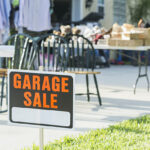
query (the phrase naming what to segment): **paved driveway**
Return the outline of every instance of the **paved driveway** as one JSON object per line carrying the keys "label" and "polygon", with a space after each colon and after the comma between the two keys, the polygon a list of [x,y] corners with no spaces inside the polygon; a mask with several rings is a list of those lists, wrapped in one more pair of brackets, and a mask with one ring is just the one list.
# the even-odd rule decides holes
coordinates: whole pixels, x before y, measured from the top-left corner
{"label": "paved driveway", "polygon": [[[104,68],[99,70],[103,73],[98,77],[99,86],[103,105],[100,107],[97,99],[94,95],[91,99],[91,102],[87,103],[86,96],[80,96],[76,97],[75,106],[75,126],[74,130],[70,130],[46,129],[44,131],[44,142],[46,143],[51,140],[58,139],[66,135],[77,135],[84,132],[88,131],[92,129],[101,128],[105,128],[112,124],[131,118],[133,118],[147,114],[150,114],[150,92],[147,92],[147,86],[145,78],[140,79],[138,86],[136,95],[133,94],[133,85],[135,82],[135,78],[137,77],[138,69],[137,67],[129,66],[111,66],[111,68]],[[7,113],[3,114],[0,114],[0,150],[19,150],[22,148],[30,146],[34,143],[38,144],[39,140],[38,133],[39,129],[37,128],[24,127],[8,126],[7,123]],[[83,75],[76,77],[76,91],[84,91],[86,87],[84,82],[85,80]],[[91,78],[90,85],[93,92],[94,90],[94,83]]]}

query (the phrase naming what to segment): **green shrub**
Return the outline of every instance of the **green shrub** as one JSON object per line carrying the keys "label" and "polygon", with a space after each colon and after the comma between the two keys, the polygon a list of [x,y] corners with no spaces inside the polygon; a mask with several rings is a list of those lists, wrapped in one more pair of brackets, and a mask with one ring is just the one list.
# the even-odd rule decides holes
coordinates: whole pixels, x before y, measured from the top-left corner
{"label": "green shrub", "polygon": [[[84,134],[77,137],[65,137],[62,139],[54,141],[56,142],[51,142],[46,145],[45,144],[44,150],[150,150],[150,115],[147,115],[140,118],[128,120],[109,127],[109,128],[98,130],[100,129],[90,131],[90,132]],[[34,147],[30,148],[24,150],[39,150],[38,146],[33,145],[33,146]]]}

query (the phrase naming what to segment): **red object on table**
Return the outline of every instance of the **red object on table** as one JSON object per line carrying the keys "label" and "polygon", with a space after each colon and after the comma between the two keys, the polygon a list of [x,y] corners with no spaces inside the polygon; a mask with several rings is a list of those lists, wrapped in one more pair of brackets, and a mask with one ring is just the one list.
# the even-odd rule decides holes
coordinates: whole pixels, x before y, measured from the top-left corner
{"label": "red object on table", "polygon": [[101,34],[97,34],[95,39],[94,40],[95,44],[97,44],[98,40],[103,38],[103,35]]}

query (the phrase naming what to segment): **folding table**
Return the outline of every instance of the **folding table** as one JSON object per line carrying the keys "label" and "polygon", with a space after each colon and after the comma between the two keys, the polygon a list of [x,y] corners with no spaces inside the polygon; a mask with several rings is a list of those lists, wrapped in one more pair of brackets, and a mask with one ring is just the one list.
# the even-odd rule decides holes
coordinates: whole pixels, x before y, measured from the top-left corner
{"label": "folding table", "polygon": [[[116,53],[120,53],[125,56],[134,60],[138,62],[138,76],[137,76],[134,88],[134,94],[135,94],[138,81],[139,81],[139,78],[144,77],[146,77],[147,83],[147,89],[149,92],[149,83],[148,72],[147,74],[148,70],[148,53],[150,49],[150,46],[135,46],[131,47],[125,46],[117,46],[101,45],[93,45],[95,49],[102,50],[106,49],[107,50],[113,50],[118,52]],[[135,58],[129,55],[121,53],[119,50],[128,51],[136,51],[138,55],[138,59]],[[144,51],[146,52],[145,56],[145,60],[143,63],[141,60],[141,52]],[[143,64],[145,67],[145,73],[142,73],[141,70]]]}

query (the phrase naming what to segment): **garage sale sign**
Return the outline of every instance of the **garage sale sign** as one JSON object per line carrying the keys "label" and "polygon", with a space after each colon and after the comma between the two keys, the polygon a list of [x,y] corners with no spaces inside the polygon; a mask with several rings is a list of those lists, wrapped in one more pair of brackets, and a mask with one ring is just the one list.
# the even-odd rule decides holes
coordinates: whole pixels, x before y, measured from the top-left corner
{"label": "garage sale sign", "polygon": [[9,70],[8,73],[8,88],[9,110],[9,120],[11,123],[18,124],[23,124],[39,126],[48,126],[68,128],[73,128],[73,118],[74,84],[74,76],[69,74],[63,73],[57,73],[33,71],[13,70]]}

